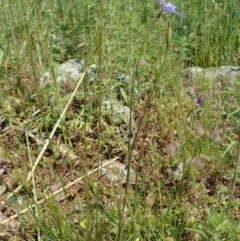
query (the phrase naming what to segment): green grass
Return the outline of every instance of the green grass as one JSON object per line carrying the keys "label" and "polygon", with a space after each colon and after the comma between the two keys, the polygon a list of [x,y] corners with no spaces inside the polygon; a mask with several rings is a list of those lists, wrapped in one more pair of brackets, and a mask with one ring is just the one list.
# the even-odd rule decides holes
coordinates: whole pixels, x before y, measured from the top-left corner
{"label": "green grass", "polygon": [[[239,169],[240,165],[239,80],[233,85],[219,86],[213,80],[203,79],[190,84],[181,77],[182,69],[189,66],[210,67],[240,64],[239,31],[239,1],[177,1],[178,10],[188,15],[186,19],[171,15],[162,15],[157,19],[160,8],[158,1],[131,1],[55,0],[51,1],[1,0],[0,9],[0,96],[1,100],[0,107],[0,168],[4,167],[7,171],[0,179],[9,189],[0,197],[0,201],[5,201],[8,194],[21,184],[23,186],[20,192],[8,199],[1,209],[8,216],[27,208],[18,218],[20,224],[12,236],[18,240],[161,240],[165,241],[196,240],[240,240],[239,216]],[[72,94],[75,86],[57,87],[54,66],[73,58],[84,59],[86,67],[94,63],[98,65],[97,82],[89,83],[87,73],[76,94]],[[114,184],[103,178],[99,170],[88,176],[89,171],[99,166],[105,160],[116,158],[127,167],[128,174],[124,183]],[[103,119],[101,105],[106,99],[119,101],[130,108],[134,121],[123,120],[121,124],[114,124],[112,109]],[[197,106],[194,99],[185,92],[189,85],[195,88],[204,98],[204,106]],[[39,78],[45,70],[49,70],[54,84],[39,90]],[[84,178],[70,188],[65,188],[63,193],[48,199],[50,186],[55,191],[82,176]],[[119,73],[127,75],[131,80],[129,85],[124,86],[114,77]],[[25,181],[37,157],[39,161],[30,183]],[[42,198],[46,200],[34,208],[31,204]],[[63,111],[70,99],[73,98],[65,115]],[[1,224],[0,233],[8,233],[6,229]],[[136,177],[129,171],[134,170]],[[220,132],[221,140],[217,140]],[[38,154],[44,151],[43,156]]]}

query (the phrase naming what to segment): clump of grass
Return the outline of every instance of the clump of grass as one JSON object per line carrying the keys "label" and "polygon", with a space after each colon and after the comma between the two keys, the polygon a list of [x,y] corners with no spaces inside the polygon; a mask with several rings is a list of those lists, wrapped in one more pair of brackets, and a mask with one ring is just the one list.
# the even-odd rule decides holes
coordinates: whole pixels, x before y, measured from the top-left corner
{"label": "clump of grass", "polygon": [[[192,86],[200,93],[204,101],[201,105],[186,93],[186,84],[181,77],[182,68],[193,65],[201,67],[237,64],[239,60],[239,33],[237,29],[238,17],[236,2],[181,2],[176,3],[188,16],[187,20],[163,14],[157,19],[160,9],[159,3],[124,1],[82,1],[80,5],[76,0],[32,1],[25,0],[13,2],[3,1],[0,8],[0,46],[4,56],[0,58],[0,77],[2,82],[0,111],[1,151],[8,173],[1,179],[8,183],[9,191],[13,191],[16,186],[23,185],[24,189],[10,200],[16,212],[27,206],[30,212],[20,216],[21,223],[18,233],[23,240],[55,240],[220,240],[238,240],[238,209],[239,203],[236,198],[239,194],[239,139],[238,106],[228,104],[228,91],[215,92],[216,83],[203,79]],[[98,81],[92,84],[87,82],[87,77],[78,91],[72,95],[72,87],[64,91],[56,85],[55,62],[63,62],[70,58],[84,59],[87,66],[93,63],[98,63]],[[128,171],[125,183],[110,182],[100,171],[91,176],[85,175],[105,160],[117,157]],[[101,106],[104,99],[115,99],[130,108],[134,123],[126,121],[115,126],[110,115],[103,119]],[[37,212],[31,208],[31,201],[57,187],[61,187],[83,175],[84,179],[69,190],[63,188],[64,194],[45,201],[39,206]],[[43,156],[34,173],[35,184],[25,184],[24,178],[33,166],[25,161],[37,159],[42,149]],[[39,75],[45,67],[49,67],[54,83],[45,89],[39,89]],[[126,88],[113,77],[123,73],[130,78]],[[239,94],[234,90],[230,93],[238,101]],[[134,181],[130,173],[131,167],[135,170]],[[64,107],[70,99],[69,108],[63,112]],[[58,128],[52,131],[57,122]],[[10,208],[9,202],[4,209]],[[28,201],[21,201],[18,196]]]}

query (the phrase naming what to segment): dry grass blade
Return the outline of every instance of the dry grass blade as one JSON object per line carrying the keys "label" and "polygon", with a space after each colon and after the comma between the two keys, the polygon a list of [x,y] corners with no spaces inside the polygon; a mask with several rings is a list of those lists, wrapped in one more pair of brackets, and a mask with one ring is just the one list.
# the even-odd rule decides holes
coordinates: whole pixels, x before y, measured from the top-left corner
{"label": "dry grass blade", "polygon": [[[74,97],[75,96],[78,89],[82,83],[84,79],[85,75],[86,72],[84,71],[72,94],[69,99],[69,100],[61,114],[52,131],[49,136],[49,137],[46,142],[36,160],[31,170],[28,174],[28,176],[26,182],[29,182],[36,168],[48,146],[58,127],[62,120]],[[14,191],[8,195],[5,202],[2,202],[3,205],[11,196],[20,191],[22,187],[22,185],[19,185]]]}
{"label": "dry grass blade", "polygon": [[[28,133],[26,131],[25,134],[27,143],[28,157],[30,164],[31,167],[33,167],[33,164],[31,154],[30,145],[28,137]],[[33,193],[34,197],[34,201],[37,202],[37,193],[36,188],[35,177],[33,173],[32,177]],[[37,240],[40,241],[41,239],[40,233],[40,229],[38,227],[37,232]],[[35,210],[35,214],[37,218],[39,216],[38,214],[38,210],[36,206]]]}
{"label": "dry grass blade", "polygon": [[108,161],[96,168],[91,171],[90,171],[85,175],[78,178],[72,182],[64,186],[56,191],[50,195],[46,195],[45,197],[38,201],[34,204],[30,205],[29,207],[24,209],[17,213],[18,214],[13,215],[7,219],[4,219],[6,220],[0,222],[0,224],[6,224],[20,215],[25,213],[29,211],[29,210],[34,208],[38,205],[45,202],[46,201],[52,197],[56,196],[56,195],[65,190],[69,188],[78,182],[84,179],[85,177],[90,175],[96,172],[102,168],[117,160],[120,157],[116,157]]}

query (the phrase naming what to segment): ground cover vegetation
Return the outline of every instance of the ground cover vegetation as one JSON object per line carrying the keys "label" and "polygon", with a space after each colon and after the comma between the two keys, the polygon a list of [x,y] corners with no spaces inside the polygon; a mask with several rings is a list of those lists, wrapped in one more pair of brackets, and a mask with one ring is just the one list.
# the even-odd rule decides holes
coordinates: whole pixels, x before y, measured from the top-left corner
{"label": "ground cover vegetation", "polygon": [[[0,240],[67,240],[159,240],[168,241],[193,240],[197,241],[218,240],[240,241],[240,82],[227,79],[219,81],[207,78],[192,80],[182,76],[182,70],[193,65],[205,68],[227,65],[240,66],[239,2],[218,0],[195,1],[175,0],[179,15],[174,14],[175,8],[171,6],[171,14],[167,14],[169,4],[161,13],[161,4],[154,0],[126,0],[122,1],[88,0],[54,0],[50,1],[12,0],[1,0],[0,9],[0,181]],[[70,59],[78,59],[84,68],[78,81],[67,81],[59,85],[55,66]],[[115,101],[123,106],[124,115],[117,119],[115,104],[106,110],[102,107]],[[51,83],[40,87],[40,78],[46,70],[51,77]],[[96,67],[95,74],[88,70]]]}

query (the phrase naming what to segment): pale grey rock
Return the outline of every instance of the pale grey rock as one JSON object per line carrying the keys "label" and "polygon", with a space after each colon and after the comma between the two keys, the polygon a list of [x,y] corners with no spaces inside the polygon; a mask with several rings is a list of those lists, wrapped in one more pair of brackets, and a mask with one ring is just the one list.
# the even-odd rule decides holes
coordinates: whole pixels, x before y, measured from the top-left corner
{"label": "pale grey rock", "polygon": [[7,186],[8,185],[4,184],[0,186],[0,196],[4,194],[7,190]]}
{"label": "pale grey rock", "polygon": [[[57,85],[61,86],[69,81],[74,82],[78,82],[82,75],[84,71],[85,67],[84,61],[82,60],[75,59],[71,59],[61,64],[57,64],[53,67],[53,71],[55,76]],[[44,88],[45,86],[50,85],[54,82],[53,77],[51,71],[46,71],[41,74],[40,79],[40,88]],[[95,81],[97,78],[96,79],[97,65],[93,64],[89,66],[88,70],[89,78],[89,82]]]}
{"label": "pale grey rock", "polygon": [[[128,170],[126,165],[117,161],[115,161],[110,164],[100,169],[102,176],[103,176],[109,180],[111,184],[116,184],[114,183],[118,182],[122,184],[125,184],[127,180]],[[136,179],[136,175],[133,169],[131,168],[129,169],[130,173],[130,184],[135,184]]]}
{"label": "pale grey rock", "polygon": [[128,83],[130,82],[130,77],[122,73],[116,73],[115,75],[115,79],[123,82]]}
{"label": "pale grey rock", "polygon": [[231,80],[235,80],[240,79],[240,66],[223,66],[219,68],[219,78],[230,78]]}
{"label": "pale grey rock", "polygon": [[[102,109],[101,107],[102,113],[102,115],[106,117],[112,121],[116,125],[118,125],[122,123],[129,123],[130,117],[130,108],[124,105],[120,102],[113,100],[112,101],[108,100],[104,100],[102,104]],[[132,122],[133,120],[133,113],[132,115]]]}
{"label": "pale grey rock", "polygon": [[237,80],[240,79],[240,66],[223,66],[219,67],[211,67],[203,69],[204,68],[196,67],[191,67],[184,69],[182,74],[185,79],[192,80],[206,79],[218,81],[226,81],[226,79],[229,83]]}
{"label": "pale grey rock", "polygon": [[5,175],[6,171],[4,168],[0,168],[0,177],[3,176],[4,173]]}
{"label": "pale grey rock", "polygon": [[96,64],[91,64],[93,65],[90,65],[88,69],[88,73],[92,73],[96,74],[97,72],[97,68],[98,68]]}
{"label": "pale grey rock", "polygon": [[58,72],[61,77],[61,75],[67,77],[68,77],[72,80],[76,82],[80,79],[82,74],[84,70],[84,62],[80,60],[75,59],[71,59],[66,62],[60,65],[58,69]]}
{"label": "pale grey rock", "polygon": [[175,156],[177,151],[180,147],[181,146],[179,140],[175,140],[175,141],[168,143],[165,148],[166,153],[170,156],[173,157]]}

